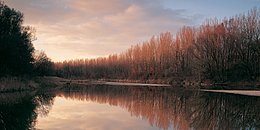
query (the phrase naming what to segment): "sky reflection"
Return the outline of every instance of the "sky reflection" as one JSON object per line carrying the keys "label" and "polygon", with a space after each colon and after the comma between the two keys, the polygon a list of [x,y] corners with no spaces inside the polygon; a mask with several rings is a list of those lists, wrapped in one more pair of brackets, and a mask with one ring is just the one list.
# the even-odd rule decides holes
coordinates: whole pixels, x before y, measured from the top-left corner
{"label": "sky reflection", "polygon": [[118,106],[112,106],[106,103],[104,104],[100,104],[95,102],[89,101],[82,101],[71,99],[67,99],[63,97],[56,97],[54,103],[53,107],[47,117],[39,117],[35,128],[40,129],[56,130],[60,129],[65,130],[87,130],[85,129],[94,130],[131,130],[135,129],[146,130],[157,130],[160,128],[153,127],[146,121],[139,117],[132,116],[127,110],[123,109]]}
{"label": "sky reflection", "polygon": [[83,129],[98,130],[156,130],[161,129],[187,130],[191,129],[198,130],[231,129],[260,129],[260,97],[246,96],[218,93],[211,93],[179,89],[168,87],[150,87],[144,86],[140,87],[128,86],[110,86],[102,85],[90,86],[78,85],[76,86],[69,86],[65,87],[61,90],[53,90],[35,93],[3,94],[0,95],[0,129],[16,129],[21,130],[36,129],[59,130],[57,129],[68,130],[79,130]]}

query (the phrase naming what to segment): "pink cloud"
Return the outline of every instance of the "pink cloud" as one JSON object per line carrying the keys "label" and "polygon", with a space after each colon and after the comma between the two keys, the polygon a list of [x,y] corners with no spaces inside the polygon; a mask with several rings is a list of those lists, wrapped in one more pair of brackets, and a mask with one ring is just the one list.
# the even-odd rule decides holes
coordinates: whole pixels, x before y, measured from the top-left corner
{"label": "pink cloud", "polygon": [[23,0],[25,1],[17,0],[12,0],[5,2],[10,6],[19,10],[25,14],[25,23],[35,27],[37,31],[37,41],[34,42],[35,48],[46,52],[49,57],[56,61],[79,58],[89,58],[101,56],[105,56],[109,54],[122,52],[132,45],[147,40],[152,36],[167,31],[174,33],[183,25],[192,25],[196,20],[185,16],[185,10],[177,10],[167,9],[162,5],[160,0],[148,1],[150,0],[79,0]]}

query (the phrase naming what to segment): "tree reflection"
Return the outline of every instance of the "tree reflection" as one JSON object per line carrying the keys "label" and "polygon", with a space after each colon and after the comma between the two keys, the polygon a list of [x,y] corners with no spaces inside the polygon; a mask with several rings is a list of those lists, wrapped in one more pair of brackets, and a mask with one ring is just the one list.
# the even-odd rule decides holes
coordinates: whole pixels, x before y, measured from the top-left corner
{"label": "tree reflection", "polygon": [[34,97],[34,103],[36,103],[36,107],[35,111],[36,111],[38,115],[46,117],[44,116],[47,116],[51,109],[54,102],[54,99],[55,95],[53,94],[41,94]]}
{"label": "tree reflection", "polygon": [[152,125],[166,130],[171,128],[179,130],[196,129],[200,130],[223,129],[260,129],[260,97],[241,96],[237,95],[214,93],[210,93],[172,88],[162,87],[146,87],[148,86],[137,87],[109,86],[101,85],[91,86],[77,85],[75,86],[68,86],[62,89],[39,94],[39,92],[4,94],[0,94],[0,129],[17,129],[21,130],[28,129],[34,129],[38,116],[47,116],[51,109],[54,101],[54,96],[59,96],[70,99],[76,100],[96,102],[103,104],[108,104],[126,109],[132,116],[138,117],[148,121]]}
{"label": "tree reflection", "polygon": [[156,126],[163,129],[167,129],[171,128],[183,130],[188,129],[208,130],[209,129],[256,129],[260,128],[260,98],[258,97],[242,96],[226,94],[210,93],[194,91],[178,90],[170,88],[144,87],[128,87],[118,86],[120,87],[99,85],[97,86],[75,86],[64,89],[63,92],[59,92],[58,95],[70,99],[86,101],[92,101],[100,103],[107,103],[111,105],[118,106],[129,111],[132,116],[140,117],[148,121],[152,126]]}
{"label": "tree reflection", "polygon": [[51,106],[53,103],[53,97],[55,96],[45,95],[41,94],[39,95],[34,92],[23,92],[19,93],[11,93],[1,94],[0,99],[0,129],[3,130],[23,130],[34,129],[34,127],[36,123],[37,116],[40,114],[47,115],[50,110]]}
{"label": "tree reflection", "polygon": [[260,102],[259,97],[252,97],[246,96],[232,95],[217,93],[202,93],[196,100],[196,104],[192,107],[194,108],[192,112],[192,121],[191,123],[194,128],[199,129],[222,129],[224,130],[233,128],[234,129],[253,129],[260,128]]}

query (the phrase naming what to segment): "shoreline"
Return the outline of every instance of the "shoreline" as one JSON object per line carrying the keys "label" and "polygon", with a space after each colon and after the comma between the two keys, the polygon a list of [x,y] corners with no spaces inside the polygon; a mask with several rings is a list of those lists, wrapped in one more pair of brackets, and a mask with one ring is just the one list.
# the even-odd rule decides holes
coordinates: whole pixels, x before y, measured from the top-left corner
{"label": "shoreline", "polygon": [[131,83],[117,82],[108,82],[104,81],[106,82],[92,82],[92,84],[102,84],[106,85],[121,86],[145,86],[160,87],[171,87],[171,85],[167,84],[156,84],[142,83]]}
{"label": "shoreline", "polygon": [[204,89],[200,89],[200,91],[207,92],[219,93],[234,94],[242,95],[251,96],[259,96],[260,98],[260,90],[212,90]]}
{"label": "shoreline", "polygon": [[[1,78],[0,81],[0,93],[9,92],[14,92],[28,90],[32,90],[46,88],[51,88],[64,87],[69,86],[73,84],[89,85],[94,84],[92,85],[98,84],[120,86],[141,86],[162,87],[167,87],[193,89],[202,91],[213,92],[222,92],[242,94],[240,91],[245,91],[245,94],[250,94],[249,90],[254,91],[260,90],[260,86],[258,82],[237,82],[233,83],[215,84],[208,83],[208,84],[204,83],[198,84],[184,84],[171,84],[169,83],[164,80],[133,80],[105,79],[101,79],[97,80],[91,79],[86,79],[82,80],[78,79],[68,79],[52,76],[48,76],[44,77],[35,77],[28,79],[30,78],[15,77]],[[257,93],[256,95],[260,95],[260,94]],[[159,84],[158,82],[154,81],[159,81]]]}

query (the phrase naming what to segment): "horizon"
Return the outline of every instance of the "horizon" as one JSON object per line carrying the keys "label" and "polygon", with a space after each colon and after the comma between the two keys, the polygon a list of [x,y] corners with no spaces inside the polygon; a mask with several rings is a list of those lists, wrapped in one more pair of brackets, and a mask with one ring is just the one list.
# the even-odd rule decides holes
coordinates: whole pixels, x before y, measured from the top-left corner
{"label": "horizon", "polygon": [[121,1],[117,0],[109,1],[95,1],[91,0],[87,1],[77,0],[72,1],[70,0],[57,1],[59,0],[48,1],[40,0],[36,1],[30,0],[21,1],[17,0],[12,0],[8,1],[3,1],[10,7],[20,11],[24,14],[24,25],[35,27],[37,40],[32,42],[36,50],[42,50],[55,62],[76,59],[88,59],[100,57],[105,57],[111,54],[116,54],[124,51],[133,45],[144,42],[153,36],[156,36],[164,32],[171,32],[174,36],[182,26],[197,26],[202,24],[206,19],[215,18],[220,19],[227,18],[244,13],[255,7],[260,8],[260,0],[252,0],[246,1],[242,0],[236,1],[235,0],[229,1],[210,1],[202,0],[194,2],[195,1],[180,1],[174,0],[150,1],[144,0],[140,1],[136,0],[132,1],[128,0]]}

